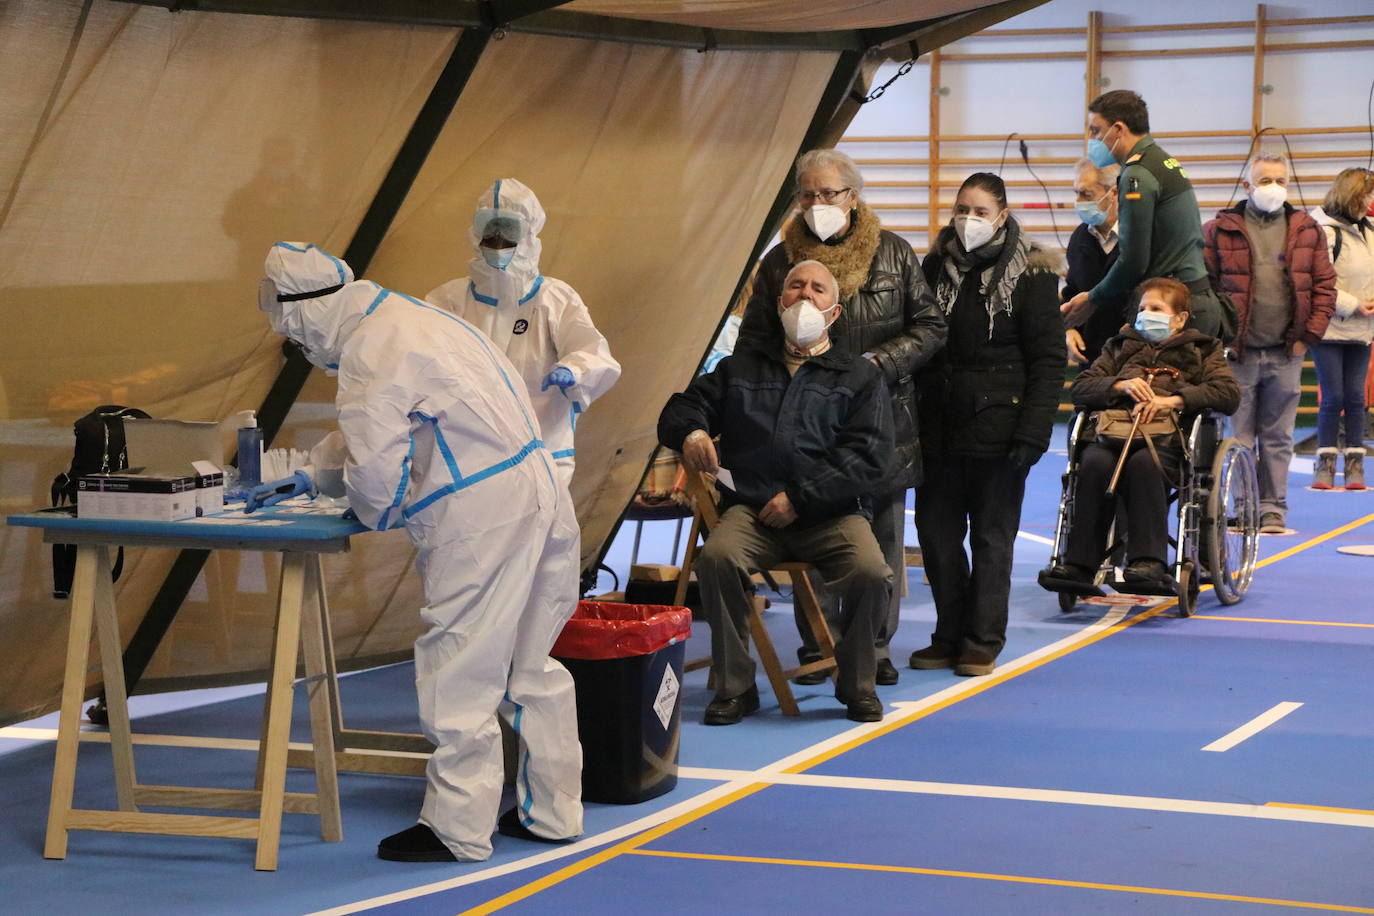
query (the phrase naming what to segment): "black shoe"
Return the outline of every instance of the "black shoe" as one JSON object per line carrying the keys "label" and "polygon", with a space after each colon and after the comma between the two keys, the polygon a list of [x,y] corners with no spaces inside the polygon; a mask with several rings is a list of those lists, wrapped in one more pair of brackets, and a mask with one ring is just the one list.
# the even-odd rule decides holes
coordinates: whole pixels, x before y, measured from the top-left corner
{"label": "black shoe", "polygon": [[1177,584],[1162,562],[1154,559],[1138,559],[1129,563],[1123,571],[1123,580],[1119,587],[1120,591],[1135,594],[1160,595],[1166,596],[1176,594]]}
{"label": "black shoe", "polygon": [[889,658],[884,658],[877,661],[875,681],[877,685],[884,686],[889,686],[896,685],[899,681],[899,673]]}
{"label": "black shoe", "polygon": [[752,686],[742,694],[729,698],[717,697],[713,699],[706,709],[703,722],[707,725],[729,725],[738,723],[745,716],[757,711],[759,707],[759,694],[756,686]]}
{"label": "black shoe", "polygon": [[410,862],[456,862],[456,858],[437,836],[428,825],[418,823],[412,827],[384,838],[378,845],[378,857],[384,860]]}
{"label": "black shoe", "polygon": [[552,839],[538,835],[529,830],[522,822],[519,814],[518,807],[513,807],[501,815],[498,821],[497,828],[498,832],[504,836],[550,844],[558,844],[567,842],[573,838]]}
{"label": "black shoe", "polygon": [[1084,568],[1071,564],[1057,564],[1041,570],[1038,575],[1038,584],[1046,590],[1081,596],[1103,597],[1104,593],[1093,581],[1092,573]]}
{"label": "black shoe", "polygon": [[883,707],[876,695],[868,695],[847,704],[847,719],[859,722],[873,722],[880,721],[883,717]]}
{"label": "black shoe", "polygon": [[[801,686],[813,686],[823,684],[828,678],[828,672],[823,670],[819,670],[792,677],[792,683]],[[804,659],[802,665],[813,661],[819,661],[819,659]]]}

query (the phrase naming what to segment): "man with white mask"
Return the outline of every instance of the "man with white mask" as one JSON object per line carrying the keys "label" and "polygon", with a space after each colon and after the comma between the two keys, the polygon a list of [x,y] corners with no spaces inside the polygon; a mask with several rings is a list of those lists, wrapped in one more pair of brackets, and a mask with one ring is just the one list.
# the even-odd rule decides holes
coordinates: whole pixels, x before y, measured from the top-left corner
{"label": "man with white mask", "polygon": [[786,339],[773,345],[743,339],[734,352],[669,400],[659,419],[659,442],[681,452],[688,470],[712,472],[728,467],[734,488],[721,487],[722,513],[695,564],[709,626],[717,694],[704,713],[706,725],[731,725],[759,708],[754,662],[747,649],[748,617],[752,600],[750,573],[788,560],[810,562],[840,603],[836,618],[836,695],[853,721],[881,720],[882,706],[874,692],[876,670],[875,635],[885,616],[893,577],[871,529],[872,495],[889,492],[895,469],[890,399],[877,366],[833,343],[828,331],[843,313],[834,276],[818,261],[802,261],[787,274],[774,306]]}
{"label": "man with white mask", "polygon": [[538,236],[545,223],[545,212],[533,192],[516,179],[498,179],[482,195],[468,236],[477,255],[469,262],[470,276],[453,279],[430,292],[426,299],[445,308],[482,330],[513,361],[533,401],[544,441],[554,457],[565,483],[570,483],[574,469],[574,432],[578,416],[615,384],[622,370],[577,292],[566,282],[540,274],[539,263],[542,246]]}
{"label": "man with white mask", "polygon": [[499,714],[519,737],[516,806],[500,818],[500,832],[549,842],[570,838],[582,832],[581,770],[573,682],[568,672],[547,654],[577,602],[579,582],[579,534],[567,490],[540,435],[533,407],[509,360],[470,324],[434,306],[366,281],[355,281],[347,264],[311,245],[278,242],[269,253],[259,302],[276,331],[301,345],[311,362],[336,374],[344,490],[360,521],[375,530],[404,527],[416,547],[426,604],[420,612],[427,628],[414,645],[421,728],[437,747],[427,766],[428,785],[417,825],[380,841],[378,856],[399,861],[471,861],[490,857],[504,780]]}
{"label": "man with white mask", "polygon": [[1332,317],[1336,301],[1335,276],[1323,231],[1312,216],[1286,202],[1289,165],[1284,156],[1259,153],[1248,162],[1244,184],[1248,199],[1220,213],[1203,227],[1204,259],[1213,285],[1230,299],[1238,315],[1238,330],[1231,347],[1232,369],[1243,395],[1232,421],[1234,434],[1243,444],[1256,450],[1260,497],[1260,532],[1280,535],[1287,530],[1286,482],[1293,449],[1293,435],[1301,393],[1301,372],[1306,348],[1320,342]]}
{"label": "man with white mask", "polygon": [[[790,267],[810,258],[826,266],[837,280],[842,308],[835,320],[833,338],[837,346],[871,361],[882,373],[891,400],[898,471],[888,492],[874,494],[872,528],[886,560],[899,578],[876,638],[879,686],[897,684],[899,675],[890,658],[890,643],[899,624],[899,602],[906,573],[904,544],[906,491],[922,482],[922,463],[915,408],[915,376],[944,345],[946,330],[910,243],[882,226],[877,214],[863,201],[864,179],[851,157],[834,149],[815,149],[802,154],[795,163],[796,203],[800,214],[785,227],[780,243],[766,253],[760,263],[738,337],[781,348],[784,338],[776,304]],[[799,660],[809,663],[819,655],[803,616],[796,621],[803,637]],[[825,679],[821,674],[797,677],[798,684],[817,684]],[[824,595],[827,615],[834,615],[834,599]]]}

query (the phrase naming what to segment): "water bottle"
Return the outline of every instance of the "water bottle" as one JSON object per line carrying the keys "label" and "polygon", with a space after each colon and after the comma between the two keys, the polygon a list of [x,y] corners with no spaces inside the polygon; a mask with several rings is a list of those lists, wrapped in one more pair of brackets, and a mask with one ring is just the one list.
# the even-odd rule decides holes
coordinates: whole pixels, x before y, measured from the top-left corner
{"label": "water bottle", "polygon": [[238,469],[238,486],[242,489],[250,489],[261,483],[261,466],[263,439],[262,429],[257,426],[255,411],[248,410],[240,413],[240,425],[237,431]]}

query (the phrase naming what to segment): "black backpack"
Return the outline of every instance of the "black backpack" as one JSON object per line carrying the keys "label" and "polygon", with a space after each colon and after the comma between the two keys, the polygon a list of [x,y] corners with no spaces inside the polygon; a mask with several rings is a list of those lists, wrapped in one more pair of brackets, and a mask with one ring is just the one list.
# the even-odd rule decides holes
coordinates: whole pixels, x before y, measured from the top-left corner
{"label": "black backpack", "polygon": [[[51,488],[52,505],[77,505],[77,479],[88,474],[123,470],[128,467],[127,452],[123,424],[125,418],[147,419],[151,416],[142,410],[115,405],[101,405],[74,422],[75,443],[70,469],[54,477]],[[74,545],[53,544],[54,598],[63,599],[68,597],[73,579],[76,549]],[[112,572],[112,579],[117,580],[122,570],[123,551],[120,547]]]}

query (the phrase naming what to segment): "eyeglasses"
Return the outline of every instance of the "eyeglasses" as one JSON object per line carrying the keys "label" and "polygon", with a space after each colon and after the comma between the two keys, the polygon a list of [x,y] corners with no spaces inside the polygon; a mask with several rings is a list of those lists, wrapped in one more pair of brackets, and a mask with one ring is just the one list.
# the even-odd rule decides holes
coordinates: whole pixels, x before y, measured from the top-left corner
{"label": "eyeglasses", "polygon": [[822,189],[815,191],[797,191],[794,199],[803,204],[812,204],[818,199],[827,204],[833,204],[840,196],[849,193],[853,188],[848,187],[839,189]]}

